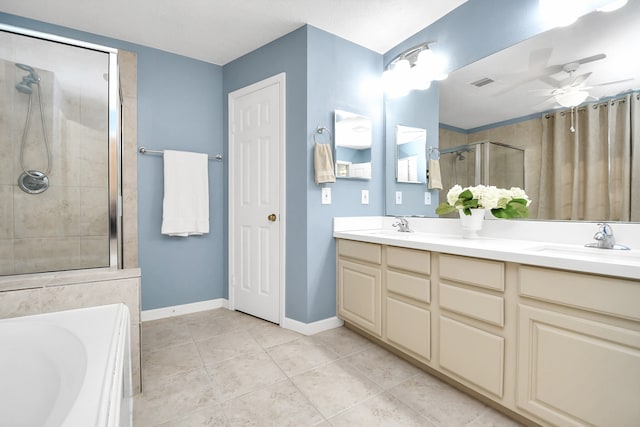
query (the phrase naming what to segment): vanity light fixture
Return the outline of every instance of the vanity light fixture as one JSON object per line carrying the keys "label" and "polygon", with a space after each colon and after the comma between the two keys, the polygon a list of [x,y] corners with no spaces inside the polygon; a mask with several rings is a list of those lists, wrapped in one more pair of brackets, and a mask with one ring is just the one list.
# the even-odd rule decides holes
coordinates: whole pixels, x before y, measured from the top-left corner
{"label": "vanity light fixture", "polygon": [[615,0],[597,9],[597,11],[602,12],[611,12],[616,10],[619,9],[627,4],[628,0]]}
{"label": "vanity light fixture", "polygon": [[610,12],[618,9],[624,6],[629,0],[611,0],[602,5],[602,0],[539,0],[539,9],[541,18],[552,27],[562,27],[570,25],[578,20],[582,16],[595,10],[599,12]]}
{"label": "vanity light fixture", "polygon": [[386,93],[391,97],[396,97],[403,96],[412,90],[425,90],[429,88],[432,81],[441,80],[447,78],[446,67],[446,61],[441,55],[433,51],[432,47],[436,42],[427,42],[411,48],[400,54],[393,59],[387,67],[383,74],[383,83]]}

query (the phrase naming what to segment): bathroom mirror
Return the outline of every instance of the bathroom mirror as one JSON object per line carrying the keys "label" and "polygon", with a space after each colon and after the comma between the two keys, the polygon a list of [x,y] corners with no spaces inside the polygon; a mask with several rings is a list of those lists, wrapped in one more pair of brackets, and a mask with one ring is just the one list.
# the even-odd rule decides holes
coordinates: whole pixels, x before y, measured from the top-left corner
{"label": "bathroom mirror", "polygon": [[1,25],[0,30],[0,107],[3,123],[0,127],[0,232],[0,275],[6,275],[118,266],[116,202],[119,193],[117,181],[120,139],[117,52],[113,49],[8,26]]}
{"label": "bathroom mirror", "polygon": [[[545,32],[450,73],[447,79],[439,82],[439,125],[438,146],[441,151],[484,141],[491,141],[524,150],[525,190],[534,201],[531,219],[557,220],[620,221],[640,221],[640,183],[627,181],[619,199],[611,202],[617,207],[595,208],[586,213],[577,209],[575,215],[559,208],[538,212],[541,201],[549,205],[552,198],[556,208],[565,203],[561,194],[541,193],[543,185],[550,189],[566,189],[568,185],[562,174],[540,173],[552,170],[554,162],[565,164],[566,160],[557,157],[557,151],[542,143],[543,135],[549,134],[553,127],[543,128],[543,120],[559,122],[560,118],[568,122],[561,132],[565,141],[570,141],[576,133],[571,132],[571,108],[561,107],[556,96],[571,87],[584,89],[588,94],[585,104],[592,110],[604,112],[612,109],[606,99],[619,99],[622,94],[632,94],[630,101],[616,101],[616,107],[637,104],[640,87],[640,62],[633,54],[635,41],[640,39],[640,2],[630,2],[621,9],[610,13],[594,12],[584,16],[571,26],[558,28]],[[607,146],[606,139],[601,147],[581,159],[586,173],[604,165],[611,159],[611,164],[618,164],[617,146]],[[579,122],[578,134],[587,134],[586,119],[577,115],[584,115],[587,110],[584,103],[580,108],[574,108],[573,118]],[[604,198],[609,194],[608,185],[602,186],[600,179],[595,179],[594,184],[586,186]],[[614,211],[619,206],[629,206],[628,217],[611,217],[603,211]],[[640,166],[638,156],[624,159],[623,164]],[[575,200],[581,204],[591,192],[586,190],[575,196]],[[444,179],[451,171],[441,160],[441,172]],[[432,108],[432,104],[413,104],[414,109]],[[445,197],[448,187],[440,192],[440,201]],[[631,176],[640,177],[640,173],[636,172]],[[603,130],[595,133],[611,134]],[[557,146],[567,146],[559,142]]]}
{"label": "bathroom mirror", "polygon": [[400,125],[396,125],[396,182],[422,184],[426,184],[426,129]]}
{"label": "bathroom mirror", "polygon": [[341,110],[335,110],[335,147],[336,177],[340,178],[370,180],[372,176],[371,154],[372,138],[372,127],[371,118]]}

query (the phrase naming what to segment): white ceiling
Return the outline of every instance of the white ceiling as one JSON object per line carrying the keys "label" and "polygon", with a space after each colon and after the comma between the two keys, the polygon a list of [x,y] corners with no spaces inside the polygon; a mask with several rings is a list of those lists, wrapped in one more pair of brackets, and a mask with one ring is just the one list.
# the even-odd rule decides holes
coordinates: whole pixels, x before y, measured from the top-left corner
{"label": "white ceiling", "polygon": [[[471,129],[558,108],[550,94],[554,88],[547,77],[560,81],[568,77],[567,73],[561,71],[562,65],[599,54],[605,54],[606,58],[580,65],[575,75],[591,73],[585,82],[591,97],[588,102],[626,92],[640,89],[640,59],[637,54],[640,35],[640,1],[634,0],[621,9],[610,13],[594,12],[581,18],[571,26],[558,28],[548,31],[451,73],[448,78],[440,83],[440,122],[463,129]],[[485,77],[492,79],[496,82],[479,88],[469,84]],[[603,84],[621,80],[628,80],[615,84]]]}
{"label": "white ceiling", "polygon": [[382,54],[462,4],[467,0],[199,0],[27,0],[0,0],[0,11],[152,47],[219,65],[223,65],[278,38],[307,23]]}

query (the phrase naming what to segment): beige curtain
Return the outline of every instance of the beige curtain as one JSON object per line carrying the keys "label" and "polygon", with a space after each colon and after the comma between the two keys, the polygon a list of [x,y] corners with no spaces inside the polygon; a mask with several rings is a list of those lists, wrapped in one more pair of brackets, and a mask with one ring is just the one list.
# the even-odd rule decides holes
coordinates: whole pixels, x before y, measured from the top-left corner
{"label": "beige curtain", "polygon": [[[632,158],[632,127],[635,132],[637,141],[640,130],[632,126],[631,111],[635,109],[636,123],[640,123],[640,105],[637,101],[637,94],[631,94],[608,102],[588,104],[579,108],[542,116],[542,149],[540,193],[537,199],[537,219],[630,221],[631,217],[632,160],[635,164],[636,170],[640,171],[637,149]],[[640,172],[636,172],[636,182],[640,177]],[[636,196],[635,204],[640,203]]]}
{"label": "beige curtain", "polygon": [[631,96],[631,137],[632,141],[631,180],[631,221],[640,222],[640,93],[636,93]]}

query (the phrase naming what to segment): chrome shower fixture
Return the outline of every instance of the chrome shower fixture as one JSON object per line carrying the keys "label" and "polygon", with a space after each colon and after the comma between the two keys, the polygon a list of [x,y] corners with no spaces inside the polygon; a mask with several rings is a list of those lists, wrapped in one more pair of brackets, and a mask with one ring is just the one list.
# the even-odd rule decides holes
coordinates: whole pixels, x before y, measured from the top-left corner
{"label": "chrome shower fixture", "polygon": [[[47,136],[47,132],[40,85],[40,78],[34,68],[28,65],[20,63],[15,63],[16,67],[29,73],[28,75],[23,76],[20,82],[14,86],[21,93],[28,95],[28,102],[25,121],[20,148],[20,162],[23,172],[18,179],[18,184],[20,189],[29,194],[38,194],[44,192],[49,186],[49,181],[48,174],[50,173],[52,164],[52,155]],[[32,108],[32,104],[33,86],[35,83],[37,90],[41,128],[43,137],[43,141],[47,160],[47,167],[45,172],[29,169],[25,165],[24,153],[28,134]]]}
{"label": "chrome shower fixture", "polygon": [[25,64],[15,63],[16,67],[28,72],[29,74],[22,77],[22,81],[18,83],[14,86],[19,92],[30,95],[33,90],[31,86],[33,84],[39,85],[40,81],[40,78],[36,71],[30,66]]}

